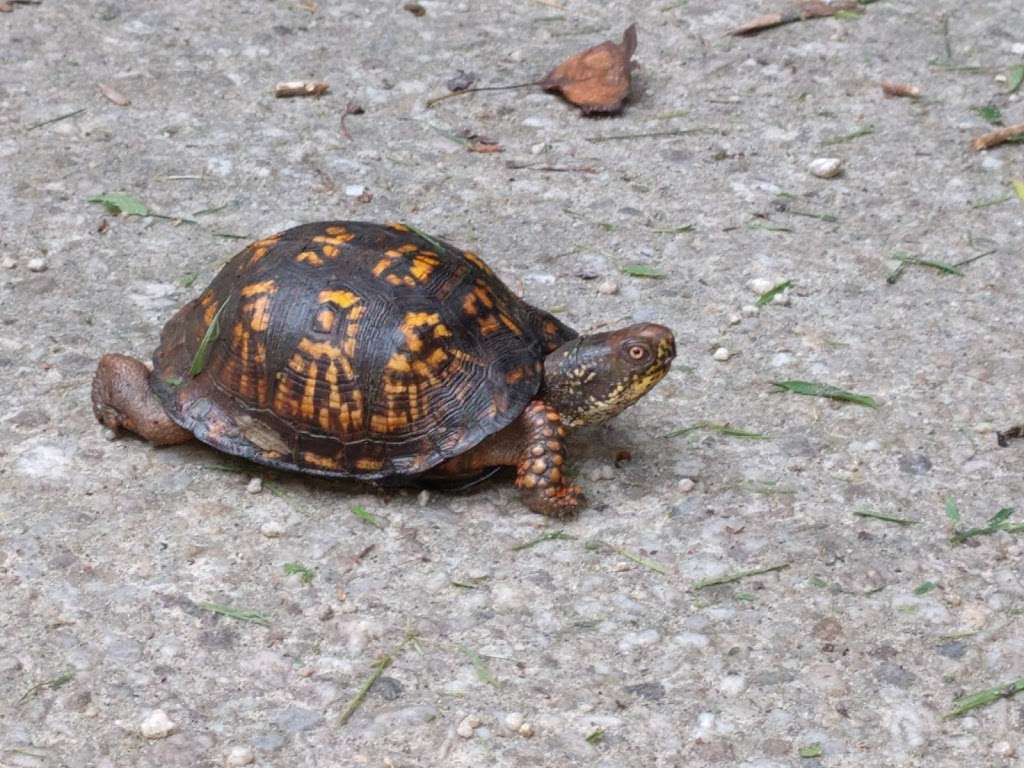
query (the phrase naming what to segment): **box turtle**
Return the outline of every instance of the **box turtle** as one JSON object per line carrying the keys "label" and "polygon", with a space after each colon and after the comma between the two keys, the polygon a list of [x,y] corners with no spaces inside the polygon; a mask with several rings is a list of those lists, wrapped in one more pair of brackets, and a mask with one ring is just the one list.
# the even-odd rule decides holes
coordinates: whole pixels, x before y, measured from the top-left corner
{"label": "box turtle", "polygon": [[534,511],[558,517],[570,515],[584,502],[581,490],[566,479],[564,436],[567,428],[603,422],[633,403],[665,376],[675,355],[674,335],[662,325],[640,324],[609,332],[582,336],[557,319],[516,297],[475,253],[463,251],[402,224],[327,222],[302,225],[252,243],[230,261],[201,295],[178,311],[164,327],[151,370],[139,360],[115,353],[101,357],[91,390],[95,416],[111,430],[127,429],[160,446],[197,439],[219,450],[269,466],[321,476],[379,481],[413,477],[469,477],[496,466],[514,466],[525,504]]}

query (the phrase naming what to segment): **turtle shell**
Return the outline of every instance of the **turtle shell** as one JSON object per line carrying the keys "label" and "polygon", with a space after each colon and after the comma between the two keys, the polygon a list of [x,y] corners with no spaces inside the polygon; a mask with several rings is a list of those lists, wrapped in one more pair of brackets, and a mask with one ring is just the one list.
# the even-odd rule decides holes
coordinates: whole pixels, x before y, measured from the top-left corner
{"label": "turtle shell", "polygon": [[374,479],[419,473],[468,450],[513,421],[541,388],[544,355],[578,335],[554,317],[527,304],[512,293],[477,256],[400,224],[327,222],[302,225],[254,242],[235,256],[199,297],[185,306],[164,326],[150,382],[171,418],[202,441],[222,451],[275,467],[326,476]]}

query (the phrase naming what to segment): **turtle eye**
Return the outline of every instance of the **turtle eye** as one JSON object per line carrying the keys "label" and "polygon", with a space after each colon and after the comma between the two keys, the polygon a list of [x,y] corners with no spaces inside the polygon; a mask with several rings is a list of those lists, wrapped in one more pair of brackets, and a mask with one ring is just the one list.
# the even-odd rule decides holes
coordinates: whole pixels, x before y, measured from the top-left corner
{"label": "turtle eye", "polygon": [[632,344],[627,349],[627,353],[631,360],[638,362],[645,361],[649,356],[649,350],[644,346],[640,344]]}

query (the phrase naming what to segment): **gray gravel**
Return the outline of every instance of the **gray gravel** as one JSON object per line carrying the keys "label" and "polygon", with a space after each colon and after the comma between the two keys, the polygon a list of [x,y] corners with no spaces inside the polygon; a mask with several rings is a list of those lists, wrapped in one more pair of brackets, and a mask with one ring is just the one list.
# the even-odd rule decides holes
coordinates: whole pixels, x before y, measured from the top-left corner
{"label": "gray gravel", "polygon": [[[990,127],[975,109],[996,105],[1007,123],[1024,122],[1024,92],[1007,96],[1005,76],[1024,56],[1019,0],[876,2],[863,17],[793,24],[742,40],[724,34],[752,16],[784,6],[770,2],[424,1],[420,18],[395,3],[329,2],[44,2],[0,14],[0,699],[0,766],[570,766],[1016,766],[1021,759],[1024,700],[1005,699],[952,721],[942,717],[958,696],[1024,677],[1024,539],[1004,532],[951,545],[945,500],[954,497],[969,528],[1024,496],[1024,444],[997,449],[994,431],[1024,418],[1020,385],[1022,205],[1010,183],[1024,176],[1024,144],[973,154],[968,141]],[[570,456],[592,503],[563,539],[510,550],[558,527],[524,510],[507,480],[461,493],[392,492],[262,473],[195,445],[156,450],[134,439],[106,440],[87,403],[94,360],[106,350],[148,356],[172,311],[197,294],[244,240],[308,220],[402,220],[480,252],[514,289],[584,331],[654,320],[675,328],[681,358],[666,382],[610,426],[574,438]],[[555,96],[526,90],[464,96],[424,109],[462,71],[486,85],[535,79],[565,57],[637,21],[639,34],[637,95],[621,117],[588,120]],[[877,409],[773,392],[772,380],[820,381],[877,398]],[[88,197],[126,191],[159,214],[196,220],[111,216]],[[955,276],[912,264],[890,285],[895,252],[952,264],[991,251]],[[321,99],[273,99],[273,85],[288,80],[326,80],[332,91]],[[385,653],[394,661],[344,727],[337,719]],[[500,141],[504,154],[473,154],[448,136],[464,129]],[[668,439],[663,434],[704,421],[766,434],[771,440],[741,439],[707,427]],[[771,285],[792,280],[784,301],[758,308],[748,284]],[[920,86],[920,100],[883,98],[881,79]],[[783,564],[789,567],[702,590],[698,581]],[[238,620],[203,608],[208,602],[260,613],[268,623]],[[842,160],[841,175],[819,180],[807,170],[821,156]],[[851,514],[857,510],[920,521],[908,527]],[[665,274],[659,281],[621,273],[637,263]],[[684,135],[592,141],[614,135],[679,131]],[[347,141],[338,122],[349,101],[366,110],[346,117]],[[378,518],[380,529],[351,514],[358,504]],[[944,13],[954,66],[945,67]],[[800,759],[799,750],[817,743],[822,756]]]}

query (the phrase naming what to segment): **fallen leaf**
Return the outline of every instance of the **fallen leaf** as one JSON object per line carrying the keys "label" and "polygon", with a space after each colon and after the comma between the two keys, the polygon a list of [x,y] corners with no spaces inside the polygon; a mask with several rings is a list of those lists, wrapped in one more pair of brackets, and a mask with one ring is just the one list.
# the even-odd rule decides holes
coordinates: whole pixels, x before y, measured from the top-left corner
{"label": "fallen leaf", "polygon": [[770,14],[757,17],[729,33],[733,36],[746,36],[755,34],[764,30],[790,23],[802,21],[810,19],[834,16],[842,12],[846,12],[863,9],[861,3],[856,0],[841,0],[840,2],[828,3],[821,0],[807,0],[798,5],[795,10],[782,14]]}
{"label": "fallen leaf", "polygon": [[881,86],[883,93],[887,96],[894,97],[920,98],[921,92],[918,87],[908,84],[889,81],[881,81]]}
{"label": "fallen leaf", "polygon": [[114,193],[112,194],[102,194],[88,199],[87,202],[94,203],[101,203],[112,214],[117,215],[122,214],[127,216],[132,215],[144,216],[149,215],[149,210],[143,203],[128,195],[121,193]]}
{"label": "fallen leaf", "polygon": [[626,29],[621,43],[606,41],[571,57],[563,62],[550,72],[538,83],[543,90],[559,92],[564,98],[580,108],[586,114],[595,113],[611,113],[619,111],[630,92],[631,80],[632,57],[637,45],[636,28],[635,23]]}
{"label": "fallen leaf", "polygon": [[124,107],[130,105],[130,100],[125,96],[113,87],[103,83],[99,83],[98,87],[103,96],[115,105]]}
{"label": "fallen leaf", "polygon": [[409,2],[403,5],[403,10],[408,12],[417,17],[421,17],[427,14],[426,9],[420,4],[416,2]]}

